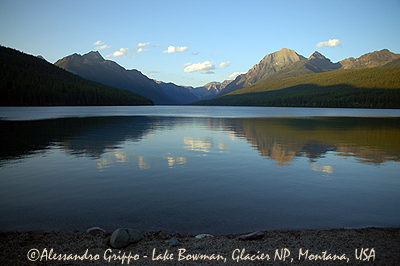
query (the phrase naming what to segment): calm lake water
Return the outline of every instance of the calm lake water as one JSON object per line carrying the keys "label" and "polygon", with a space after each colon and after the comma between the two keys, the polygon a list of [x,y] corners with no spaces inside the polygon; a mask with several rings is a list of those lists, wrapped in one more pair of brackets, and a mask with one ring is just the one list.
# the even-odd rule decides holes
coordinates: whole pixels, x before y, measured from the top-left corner
{"label": "calm lake water", "polygon": [[379,227],[400,227],[400,110],[331,109],[242,107],[147,106],[143,107],[31,107],[23,108],[1,107],[0,202],[0,230],[25,230],[83,231],[92,226],[99,226],[111,232],[122,226],[144,231],[157,230],[186,233],[210,233],[214,234],[239,233],[261,230],[313,229]]}

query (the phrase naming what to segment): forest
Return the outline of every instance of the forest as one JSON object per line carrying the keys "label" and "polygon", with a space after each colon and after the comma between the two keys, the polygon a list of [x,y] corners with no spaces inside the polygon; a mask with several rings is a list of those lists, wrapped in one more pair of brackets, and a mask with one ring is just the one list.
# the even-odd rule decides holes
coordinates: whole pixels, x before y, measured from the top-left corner
{"label": "forest", "polygon": [[292,107],[322,107],[345,108],[400,108],[400,89],[379,89],[359,88],[345,84],[341,84],[330,86],[320,86],[313,84],[304,84],[284,89],[271,91],[242,94],[229,94],[225,96],[208,101],[202,101],[200,105],[221,105],[244,106],[259,106]]}
{"label": "forest", "polygon": [[220,97],[205,101],[196,102],[195,104],[204,105],[224,105],[247,106],[270,106],[293,107],[315,107],[356,108],[400,108],[400,67],[377,67],[373,68],[350,70],[339,70],[322,73],[304,75],[290,78],[262,80],[253,85]]}
{"label": "forest", "polygon": [[44,60],[34,56],[23,53],[13,49],[0,46],[0,106],[78,106],[82,105],[86,106],[107,105],[154,105],[153,101],[141,95],[125,90],[105,85],[85,79],[62,69]]}

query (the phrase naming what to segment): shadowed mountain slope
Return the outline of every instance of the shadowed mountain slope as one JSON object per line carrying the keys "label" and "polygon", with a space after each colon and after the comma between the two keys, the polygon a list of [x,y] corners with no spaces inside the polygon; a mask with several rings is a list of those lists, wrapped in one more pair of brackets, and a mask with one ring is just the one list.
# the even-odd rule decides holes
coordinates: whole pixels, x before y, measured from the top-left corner
{"label": "shadowed mountain slope", "polygon": [[217,96],[227,85],[231,83],[231,80],[226,80],[221,83],[222,82],[210,82],[203,86],[202,87],[190,88],[190,91],[194,94],[201,100],[211,99]]}
{"label": "shadowed mountain slope", "polygon": [[53,65],[45,60],[34,56],[25,54],[13,49],[0,46],[0,105],[5,106],[28,106],[83,105],[153,105],[151,100],[138,94],[102,84],[80,77]]}
{"label": "shadowed mountain slope", "polygon": [[194,94],[193,94],[191,90],[186,87],[177,85],[173,83],[170,82],[168,83],[160,81],[156,81],[156,82],[167,95],[183,104],[194,102],[200,99]]}
{"label": "shadowed mountain slope", "polygon": [[55,64],[57,66],[82,77],[98,82],[115,87],[131,91],[152,99],[155,104],[180,104],[179,102],[166,94],[154,80],[150,79],[137,70],[127,70],[119,65],[115,62],[110,60],[106,60],[101,56],[99,52],[93,52],[93,51],[83,55],[76,54],[76,53],[58,60]]}

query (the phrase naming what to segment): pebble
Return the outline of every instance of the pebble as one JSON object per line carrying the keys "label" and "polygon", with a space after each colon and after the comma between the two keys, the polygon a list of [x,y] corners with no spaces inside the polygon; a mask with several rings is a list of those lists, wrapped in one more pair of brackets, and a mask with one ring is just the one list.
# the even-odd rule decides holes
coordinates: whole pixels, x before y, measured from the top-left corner
{"label": "pebble", "polygon": [[141,241],[143,237],[140,231],[132,229],[127,229],[129,236],[130,236],[129,241],[131,243],[135,243]]}
{"label": "pebble", "polygon": [[173,247],[174,246],[180,246],[183,244],[176,238],[174,237],[170,239],[165,241],[165,242],[169,244],[169,246]]}
{"label": "pebble", "polygon": [[103,232],[103,234],[107,232],[103,229],[99,227],[92,227],[88,229],[87,228],[86,233],[93,235],[102,234]]}
{"label": "pebble", "polygon": [[200,235],[196,235],[195,238],[197,239],[201,239],[207,237],[215,237],[213,235],[209,234],[198,234]]}
{"label": "pebble", "polygon": [[265,234],[259,231],[255,232],[248,234],[237,237],[241,240],[250,240],[261,239],[264,235]]}
{"label": "pebble", "polygon": [[129,244],[138,242],[143,238],[141,233],[139,231],[132,229],[120,228],[116,230],[115,230],[111,236],[110,241],[110,245],[115,248],[122,248],[128,246]]}

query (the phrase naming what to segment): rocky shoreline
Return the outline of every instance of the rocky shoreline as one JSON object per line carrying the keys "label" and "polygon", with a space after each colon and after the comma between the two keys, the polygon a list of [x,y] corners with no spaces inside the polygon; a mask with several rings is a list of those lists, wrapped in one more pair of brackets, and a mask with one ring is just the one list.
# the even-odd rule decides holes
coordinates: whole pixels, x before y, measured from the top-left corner
{"label": "rocky shoreline", "polygon": [[[213,236],[208,234],[192,235],[185,235],[178,233],[170,233],[162,231],[141,233],[135,230],[117,229],[113,232],[106,232],[99,227],[84,233],[40,232],[0,232],[0,245],[1,249],[0,258],[1,265],[152,265],[258,265],[262,264],[271,265],[399,265],[400,259],[400,228],[380,228],[276,231],[250,232],[246,234]],[[115,234],[119,230],[119,236],[129,242],[121,244],[119,248],[113,247],[114,240],[119,239]]]}

